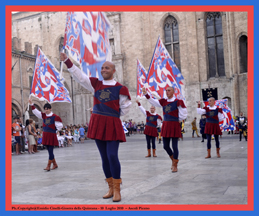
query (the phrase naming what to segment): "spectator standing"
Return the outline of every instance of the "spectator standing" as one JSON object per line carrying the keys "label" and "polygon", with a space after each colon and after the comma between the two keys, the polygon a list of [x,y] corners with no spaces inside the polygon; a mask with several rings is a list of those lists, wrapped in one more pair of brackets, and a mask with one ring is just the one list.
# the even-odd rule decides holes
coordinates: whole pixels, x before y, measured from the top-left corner
{"label": "spectator standing", "polygon": [[206,123],[206,115],[204,115],[206,114],[202,115],[199,123],[200,131],[200,132],[202,135],[202,141],[200,142],[204,142],[204,139],[206,139],[205,129]]}
{"label": "spectator standing", "polygon": [[[244,135],[244,132],[246,129],[247,118],[244,116],[242,112],[241,112],[239,116],[235,117],[237,119],[239,131],[239,138],[240,142],[242,140],[242,136]],[[247,140],[247,136],[243,136],[245,137],[246,142]]]}
{"label": "spectator standing", "polygon": [[28,148],[28,153],[30,154],[31,153],[31,149],[29,139],[29,126],[30,122],[29,124],[29,119],[26,120],[25,131],[26,137]]}
{"label": "spectator standing", "polygon": [[199,137],[200,137],[198,133],[198,131],[196,125],[196,117],[195,117],[191,124],[192,124],[192,138],[194,138],[194,132],[196,132],[198,138]]}
{"label": "spectator standing", "polygon": [[15,139],[16,155],[19,155],[19,153],[20,155],[19,148],[21,141],[21,131],[22,129],[19,123],[19,121],[20,117],[16,116],[15,118],[14,116],[14,121],[12,125],[12,127],[13,135]]}
{"label": "spectator standing", "polygon": [[36,130],[33,124],[33,120],[31,119],[29,119],[29,123],[28,128],[29,134],[28,138],[29,137],[30,148],[30,152],[33,154],[35,153],[34,151],[34,147],[36,144],[35,136],[36,137],[37,137]]}
{"label": "spectator standing", "polygon": [[25,153],[25,138],[24,134],[25,130],[25,126],[23,125],[22,124],[21,120],[19,117],[18,122],[21,128],[21,132],[20,130],[21,134],[21,139],[20,148],[20,152],[21,154]]}
{"label": "spectator standing", "polygon": [[74,127],[74,134],[73,138],[76,144],[78,142],[79,144],[79,136],[80,138],[79,132],[77,127]]}
{"label": "spectator standing", "polygon": [[183,119],[180,123],[181,128],[181,132],[182,136],[181,138],[183,141],[183,134],[185,133],[184,128],[184,121]]}
{"label": "spectator standing", "polygon": [[85,130],[82,125],[79,129],[80,140],[82,144],[83,143],[85,138]]}

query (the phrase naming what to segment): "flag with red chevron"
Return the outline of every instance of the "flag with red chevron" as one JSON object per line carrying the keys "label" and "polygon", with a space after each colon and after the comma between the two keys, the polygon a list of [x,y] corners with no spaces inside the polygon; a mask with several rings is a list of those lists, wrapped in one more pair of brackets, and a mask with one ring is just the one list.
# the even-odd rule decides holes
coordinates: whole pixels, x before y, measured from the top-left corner
{"label": "flag with red chevron", "polygon": [[149,89],[153,92],[157,92],[158,95],[162,98],[166,98],[166,88],[170,86],[170,87],[174,87],[175,92],[174,95],[177,99],[185,100],[184,95],[183,89],[184,85],[183,81],[184,79],[180,71],[170,56],[159,36],[150,65],[146,82],[149,86]]}
{"label": "flag with red chevron", "polygon": [[145,85],[147,77],[147,72],[139,60],[137,60],[137,96],[141,97],[144,96],[142,92],[142,88],[147,86],[145,86]]}
{"label": "flag with red chevron", "polygon": [[102,64],[106,61],[111,61],[111,50],[109,42],[109,35],[110,24],[107,18],[103,12],[68,12],[67,15],[64,40],[64,47],[68,52],[71,57],[81,65],[82,71],[90,77],[95,77],[100,79],[98,80],[104,80],[101,74],[101,70]]}
{"label": "flag with red chevron", "polygon": [[34,71],[31,88],[30,94],[36,97],[40,100],[43,101],[47,100],[49,103],[58,102],[67,102],[71,103],[72,102],[69,96],[69,92],[68,91],[63,84],[59,73],[57,70],[40,48],[38,48],[35,65]]}

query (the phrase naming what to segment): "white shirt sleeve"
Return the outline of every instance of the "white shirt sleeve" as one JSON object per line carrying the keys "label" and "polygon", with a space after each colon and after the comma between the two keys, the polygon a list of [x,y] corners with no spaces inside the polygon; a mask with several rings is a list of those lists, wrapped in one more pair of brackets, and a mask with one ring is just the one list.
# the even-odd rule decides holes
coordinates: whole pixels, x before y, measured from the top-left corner
{"label": "white shirt sleeve", "polygon": [[197,108],[197,113],[200,115],[206,114],[206,110],[205,109]]}
{"label": "white shirt sleeve", "polygon": [[186,119],[187,117],[188,111],[187,113],[187,108],[183,108],[180,106],[178,106],[179,116],[179,120],[181,121]]}
{"label": "white shirt sleeve", "polygon": [[138,106],[141,111],[145,116],[146,117],[147,117],[146,112],[147,111],[143,108],[145,107],[139,106]]}
{"label": "white shirt sleeve", "polygon": [[162,107],[159,101],[159,100],[152,98],[152,96],[150,96],[150,99],[149,97],[148,102],[152,105],[156,107]]}
{"label": "white shirt sleeve", "polygon": [[77,82],[82,86],[88,90],[92,93],[94,94],[94,89],[91,84],[91,82],[88,76],[82,71],[77,67],[74,64],[72,67],[68,69],[68,70],[76,82]]}
{"label": "white shirt sleeve", "polygon": [[161,119],[157,119],[157,126],[160,127],[161,127]]}
{"label": "white shirt sleeve", "polygon": [[61,122],[55,121],[55,125],[57,129],[57,130],[61,130],[63,127],[63,123]]}
{"label": "white shirt sleeve", "polygon": [[120,111],[120,115],[123,116],[127,114],[129,112],[131,104],[132,104],[128,97],[129,96],[123,95],[119,95],[119,99]]}
{"label": "white shirt sleeve", "polygon": [[[33,113],[37,118],[42,119],[42,113],[38,110],[36,109],[38,108],[36,108],[32,110]],[[32,103],[31,105],[33,105]]]}

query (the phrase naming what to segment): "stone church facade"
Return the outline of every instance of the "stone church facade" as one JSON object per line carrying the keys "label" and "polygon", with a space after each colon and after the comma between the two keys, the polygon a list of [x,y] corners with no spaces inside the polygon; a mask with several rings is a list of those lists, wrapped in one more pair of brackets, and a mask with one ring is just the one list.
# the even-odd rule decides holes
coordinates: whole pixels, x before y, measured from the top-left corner
{"label": "stone church facade", "polygon": [[[128,87],[132,98],[132,108],[129,114],[121,118],[122,120],[145,121],[143,114],[139,111],[136,102],[136,88],[137,58],[148,71],[156,43],[159,35],[184,77],[186,105],[188,109],[188,117],[185,125],[187,130],[191,128],[190,123],[194,117],[200,118],[196,111],[196,101],[202,100],[202,91],[211,88],[217,88],[218,99],[226,98],[234,116],[242,112],[247,116],[247,12],[169,12],[106,12],[107,16],[112,26],[109,35],[113,55],[112,60],[116,66],[115,80]],[[21,12],[12,15],[12,67],[12,98],[13,112],[21,115],[26,110],[30,88],[30,81],[33,71],[37,46],[41,48],[58,70],[60,69],[59,53],[63,41],[66,18],[66,12]],[[53,112],[60,116],[65,124],[81,124],[89,121],[90,115],[88,108],[93,107],[93,96],[72,79],[64,65],[63,73],[66,88],[69,90],[73,103],[53,103]],[[149,109],[150,105],[144,98],[141,102],[145,109]],[[35,104],[42,110],[43,103],[34,99]],[[162,110],[157,107],[157,113],[162,114]]]}

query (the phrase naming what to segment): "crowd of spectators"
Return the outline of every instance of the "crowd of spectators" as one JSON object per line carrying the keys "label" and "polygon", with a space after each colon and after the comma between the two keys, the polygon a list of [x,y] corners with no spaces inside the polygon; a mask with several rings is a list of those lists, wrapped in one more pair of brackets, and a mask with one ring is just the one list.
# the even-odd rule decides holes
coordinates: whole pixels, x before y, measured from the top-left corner
{"label": "crowd of spectators", "polygon": [[[26,153],[26,149],[29,154],[34,154],[46,148],[44,146],[42,143],[42,125],[40,129],[32,119],[27,119],[25,125],[22,125],[21,120],[19,116],[15,116],[12,126],[12,154],[20,155]],[[57,131],[57,136],[59,143],[59,147],[68,147],[73,146],[72,142],[76,143],[80,143],[79,142],[83,143],[87,138],[88,124],[69,125],[67,125],[59,131]]]}

